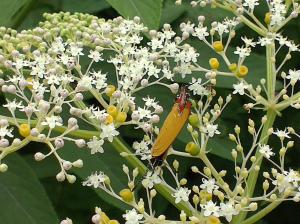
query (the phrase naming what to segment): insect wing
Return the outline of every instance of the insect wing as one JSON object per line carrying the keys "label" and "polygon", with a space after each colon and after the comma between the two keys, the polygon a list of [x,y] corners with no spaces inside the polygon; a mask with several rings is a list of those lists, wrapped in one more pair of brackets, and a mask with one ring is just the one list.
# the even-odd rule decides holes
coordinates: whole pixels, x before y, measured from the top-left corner
{"label": "insect wing", "polygon": [[177,136],[180,132],[189,116],[190,112],[190,108],[188,107],[184,108],[181,115],[178,111],[178,105],[176,102],[173,107],[171,111],[168,115],[162,126],[155,142],[152,148],[152,157],[157,157],[161,155],[166,152]]}

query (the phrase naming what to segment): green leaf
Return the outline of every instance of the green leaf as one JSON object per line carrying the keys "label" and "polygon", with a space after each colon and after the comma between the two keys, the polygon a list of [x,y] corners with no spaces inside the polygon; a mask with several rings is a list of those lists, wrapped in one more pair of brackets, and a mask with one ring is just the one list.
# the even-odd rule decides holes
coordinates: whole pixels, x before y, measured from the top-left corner
{"label": "green leaf", "polygon": [[148,28],[153,29],[158,29],[160,24],[161,13],[162,9],[162,0],[112,0],[106,0],[110,5],[120,13],[123,17],[131,19],[136,16],[140,16],[141,20]]}
{"label": "green leaf", "polygon": [[111,6],[104,0],[63,0],[61,4],[61,10],[66,11],[73,12],[92,13],[97,12],[108,8]]}
{"label": "green leaf", "polygon": [[30,0],[1,0],[0,3],[0,9],[2,9],[0,15],[0,26],[4,26],[11,27],[15,26],[24,15],[25,14],[26,16],[27,7],[34,1]]}
{"label": "green leaf", "polygon": [[170,0],[166,1],[165,0],[164,6],[162,11],[161,22],[161,26],[166,23],[170,24],[184,13],[185,13],[187,9],[185,6],[181,6],[175,5],[174,1]]}
{"label": "green leaf", "polygon": [[[101,171],[105,173],[111,179],[111,184],[116,192],[127,187],[127,177],[122,170],[122,165],[126,162],[108,143],[104,144],[104,154],[99,153],[92,155],[90,153],[90,149],[79,149],[72,143],[66,142],[64,147],[59,153],[62,158],[72,161],[79,159],[79,158],[83,160],[84,164],[84,168],[78,169],[74,168],[72,171],[83,180],[96,171]],[[116,199],[99,189],[95,189],[93,188],[99,197],[111,205],[122,210],[128,209],[125,204]]]}
{"label": "green leaf", "polygon": [[21,157],[16,154],[10,156],[4,161],[8,164],[9,168],[7,172],[0,174],[0,202],[0,209],[1,213],[0,218],[0,224],[14,224],[18,223],[27,224],[38,224],[40,223],[55,224],[59,223],[58,218],[46,194],[44,189],[31,169]]}

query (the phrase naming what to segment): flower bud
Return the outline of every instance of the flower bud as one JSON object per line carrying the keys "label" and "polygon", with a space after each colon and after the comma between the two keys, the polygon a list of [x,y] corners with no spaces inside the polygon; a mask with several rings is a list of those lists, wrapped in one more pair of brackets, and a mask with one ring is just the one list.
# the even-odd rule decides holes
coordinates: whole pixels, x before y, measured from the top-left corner
{"label": "flower bud", "polygon": [[67,174],[67,176],[66,176],[69,183],[71,184],[75,183],[76,179],[76,176]]}
{"label": "flower bud", "polygon": [[57,181],[61,182],[65,180],[65,176],[64,172],[60,171],[62,172],[59,172],[56,176]]}
{"label": "flower bud", "polygon": [[0,172],[4,173],[5,172],[8,170],[8,166],[6,164],[2,163],[1,165],[0,163]]}
{"label": "flower bud", "polygon": [[38,152],[36,153],[35,153],[34,157],[36,161],[40,161],[44,159],[46,157],[43,153],[39,152]]}
{"label": "flower bud", "polygon": [[122,199],[126,202],[128,202],[128,203],[133,201],[134,197],[132,191],[129,189],[124,189],[120,191],[119,194]]}

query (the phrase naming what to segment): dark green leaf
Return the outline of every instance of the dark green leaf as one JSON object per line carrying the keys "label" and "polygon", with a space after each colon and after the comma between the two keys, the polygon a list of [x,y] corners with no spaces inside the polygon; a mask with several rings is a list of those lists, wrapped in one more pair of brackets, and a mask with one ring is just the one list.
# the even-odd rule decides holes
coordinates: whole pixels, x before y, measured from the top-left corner
{"label": "dark green leaf", "polygon": [[140,17],[142,22],[148,27],[151,29],[158,29],[160,24],[161,13],[162,9],[162,0],[125,0],[127,1],[121,0],[106,0],[110,5],[120,13],[123,17],[132,19],[133,17],[138,16]]}
{"label": "dark green leaf", "polygon": [[0,175],[0,201],[2,202],[0,205],[0,224],[14,224],[18,223],[27,224],[37,224],[41,223],[54,224],[58,224],[58,218],[44,190],[44,189],[31,169],[21,157],[16,154],[14,155],[10,155],[5,161],[9,167],[8,171]]}
{"label": "dark green leaf", "polygon": [[19,16],[24,16],[20,14],[27,13],[23,11],[30,4],[31,4],[32,0],[1,0],[0,3],[0,9],[2,9],[0,15],[0,25],[3,26],[11,27],[15,25],[19,20],[20,19]]}
{"label": "dark green leaf", "polygon": [[110,5],[104,0],[64,0],[62,1],[61,10],[66,11],[73,12],[92,13],[97,12],[110,7]]}

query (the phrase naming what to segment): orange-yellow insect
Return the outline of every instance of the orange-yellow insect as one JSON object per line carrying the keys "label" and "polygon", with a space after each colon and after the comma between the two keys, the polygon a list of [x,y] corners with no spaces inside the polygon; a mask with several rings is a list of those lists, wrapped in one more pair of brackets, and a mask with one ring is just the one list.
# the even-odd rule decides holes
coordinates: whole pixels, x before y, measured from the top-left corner
{"label": "orange-yellow insect", "polygon": [[180,93],[176,100],[175,104],[173,105],[172,109],[165,120],[161,128],[156,140],[153,145],[151,153],[152,157],[151,161],[153,166],[158,166],[162,163],[167,152],[169,148],[176,138],[185,124],[190,114],[191,108],[191,103],[189,100],[189,95],[186,87],[181,87]]}

